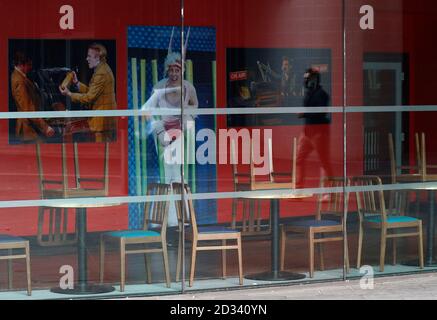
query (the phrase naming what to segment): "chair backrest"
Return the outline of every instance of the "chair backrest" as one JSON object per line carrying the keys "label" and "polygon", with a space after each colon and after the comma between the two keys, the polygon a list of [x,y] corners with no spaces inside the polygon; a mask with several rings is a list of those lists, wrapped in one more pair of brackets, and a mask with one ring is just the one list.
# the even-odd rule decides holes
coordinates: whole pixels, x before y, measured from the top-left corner
{"label": "chair backrest", "polygon": [[[152,225],[160,225],[162,234],[165,234],[167,226],[168,215],[169,209],[170,200],[165,200],[161,201],[157,201],[149,202],[151,201],[145,203],[144,212],[144,224],[143,226],[144,230],[148,230]],[[164,184],[155,183],[151,183],[147,185],[147,196],[154,196],[161,195],[168,196],[170,193],[170,185]]]}
{"label": "chair backrest", "polygon": [[380,216],[382,222],[385,223],[387,215],[386,210],[383,190],[380,187],[382,186],[382,182],[380,178],[376,176],[360,176],[351,178],[351,186],[361,187],[366,190],[356,191],[355,190],[358,211],[360,220],[362,220],[367,217]]}
{"label": "chair backrest", "polygon": [[[292,184],[292,188],[295,188],[296,182],[296,166],[297,144],[297,138],[293,136],[292,143],[292,153],[291,155],[292,163],[290,176]],[[272,144],[272,140],[268,138],[268,161],[269,181],[274,183],[275,178],[275,174],[273,158]],[[251,141],[250,154],[250,181],[252,188],[255,189],[254,186],[256,183],[255,167],[253,159],[254,159],[254,151],[253,144]]]}
{"label": "chair backrest", "polygon": [[104,151],[103,178],[81,178],[80,171],[78,145],[77,143],[73,143],[74,151],[74,164],[75,172],[76,188],[81,188],[81,182],[96,182],[101,183],[104,191],[104,195],[107,196],[109,188],[109,142],[105,142]]}
{"label": "chair backrest", "polygon": [[343,189],[339,192],[329,192],[318,195],[317,207],[316,212],[316,218],[320,220],[323,214],[328,214],[333,215],[343,220],[344,212],[345,207],[347,212],[349,197],[349,193],[344,191],[344,187],[350,185],[349,179],[347,179],[345,184],[345,178],[341,177],[321,177],[320,182],[320,188],[339,188]]}
{"label": "chair backrest", "polygon": [[[65,198],[66,196],[66,191],[68,188],[67,159],[66,154],[66,146],[63,142],[61,145],[61,167],[62,165],[61,173],[62,175],[60,180],[49,180],[45,179],[44,173],[44,169],[41,153],[41,148],[40,143],[35,143],[36,148],[37,162],[39,181],[39,185],[41,194],[41,198],[47,198],[46,194],[49,189],[45,186],[50,185],[57,185],[61,187]],[[74,157],[75,161],[75,169],[77,168],[76,163],[77,156],[76,153]],[[74,151],[77,151],[76,145]],[[76,180],[76,188],[77,186],[77,178]]]}
{"label": "chair backrest", "polygon": [[[49,180],[45,179],[41,151],[41,147],[39,143],[36,143],[37,167],[38,167],[39,185],[41,194],[41,198],[51,197],[50,192],[51,188],[47,188],[48,185],[55,185],[62,190],[62,197],[66,198],[70,196],[68,192],[70,188],[68,182],[67,156],[66,145],[65,143],[60,144],[61,148],[61,178],[58,180]],[[80,178],[80,169],[77,143],[73,143],[74,167],[75,184],[74,189],[81,189],[81,182],[98,182],[102,184],[103,195],[108,195],[109,183],[108,175],[109,177],[109,143],[105,142],[103,177],[101,178]],[[92,192],[92,189],[88,190]]]}
{"label": "chair backrest", "polygon": [[[190,224],[192,229],[193,235],[195,235],[198,233],[196,217],[193,203],[192,199],[185,197],[192,194],[191,193],[189,186],[185,184],[174,182],[172,186],[173,193],[176,194],[181,195],[181,200],[176,200],[176,209],[178,221],[179,230],[182,231],[185,225]],[[182,203],[182,195],[184,195],[184,200]]]}

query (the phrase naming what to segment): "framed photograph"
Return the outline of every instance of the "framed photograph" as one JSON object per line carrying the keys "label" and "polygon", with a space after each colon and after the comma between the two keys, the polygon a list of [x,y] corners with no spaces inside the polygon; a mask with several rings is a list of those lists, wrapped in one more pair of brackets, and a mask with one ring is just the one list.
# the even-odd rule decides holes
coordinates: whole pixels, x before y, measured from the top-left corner
{"label": "framed photograph", "polygon": [[[232,108],[257,107],[263,108],[278,107],[304,107],[305,90],[304,85],[304,75],[307,69],[312,68],[317,69],[320,73],[321,85],[327,93],[331,96],[331,49],[272,48],[228,48],[226,52],[227,70],[227,95],[228,107]],[[303,125],[303,119],[297,114],[261,114],[259,115],[229,115],[227,121],[229,127],[263,126],[282,125]]]}
{"label": "framed photograph", "polygon": [[[63,40],[41,39],[9,39],[9,111],[27,112],[38,111],[95,110],[109,110],[116,109],[116,40]],[[89,118],[43,118],[14,119],[9,121],[9,143],[13,144],[41,142],[46,143],[115,141],[116,137],[116,119],[109,117],[93,117]]]}

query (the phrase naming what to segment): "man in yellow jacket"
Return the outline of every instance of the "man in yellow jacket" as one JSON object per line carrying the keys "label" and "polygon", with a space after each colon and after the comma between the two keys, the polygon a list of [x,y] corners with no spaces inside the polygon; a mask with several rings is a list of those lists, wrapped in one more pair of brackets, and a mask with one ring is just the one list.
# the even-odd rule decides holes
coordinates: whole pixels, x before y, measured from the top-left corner
{"label": "man in yellow jacket", "polygon": [[[14,56],[14,70],[11,75],[11,90],[18,112],[40,111],[41,99],[37,88],[33,82],[26,76],[32,69],[32,60],[22,52],[16,52]],[[30,118],[26,119],[17,119],[16,124],[16,138],[23,142],[29,142],[39,140],[41,136],[52,137],[55,132],[53,128],[49,126],[45,120],[40,118]]]}
{"label": "man in yellow jacket", "polygon": [[[88,86],[78,81],[77,76],[73,71],[73,83],[78,89],[77,93],[71,92],[68,87],[59,87],[60,92],[64,95],[69,96],[73,102],[80,103],[93,110],[109,110],[116,109],[115,88],[115,83],[113,73],[106,61],[107,52],[105,47],[97,42],[88,47],[87,61],[90,69],[95,70]],[[111,117],[93,117],[88,120],[89,127],[94,134],[97,142],[107,141],[113,139],[116,125],[115,119]]]}

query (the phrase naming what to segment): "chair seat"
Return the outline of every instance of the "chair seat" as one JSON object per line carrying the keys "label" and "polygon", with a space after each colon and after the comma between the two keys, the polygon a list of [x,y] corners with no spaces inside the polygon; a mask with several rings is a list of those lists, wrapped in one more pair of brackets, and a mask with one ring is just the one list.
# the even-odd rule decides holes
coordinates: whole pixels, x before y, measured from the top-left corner
{"label": "chair seat", "polygon": [[317,220],[313,219],[311,220],[306,220],[296,221],[288,224],[289,226],[304,227],[316,227],[335,226],[339,226],[342,224],[337,221],[329,220]]}
{"label": "chair seat", "polygon": [[155,231],[141,230],[127,230],[125,231],[116,231],[110,232],[103,234],[106,236],[121,238],[127,238],[146,237],[155,237],[160,236],[160,233]]}
{"label": "chair seat", "polygon": [[199,234],[212,233],[235,233],[239,231],[220,226],[209,226],[207,227],[198,227],[198,232]]}
{"label": "chair seat", "polygon": [[[405,216],[387,216],[387,223],[400,223],[415,222],[420,220],[418,219],[413,217]],[[366,218],[365,221],[370,222],[377,223],[381,223],[381,217],[379,216],[375,217]]]}
{"label": "chair seat", "polygon": [[2,234],[0,234],[0,243],[11,242],[21,242],[28,241],[25,239],[20,237],[8,235]]}

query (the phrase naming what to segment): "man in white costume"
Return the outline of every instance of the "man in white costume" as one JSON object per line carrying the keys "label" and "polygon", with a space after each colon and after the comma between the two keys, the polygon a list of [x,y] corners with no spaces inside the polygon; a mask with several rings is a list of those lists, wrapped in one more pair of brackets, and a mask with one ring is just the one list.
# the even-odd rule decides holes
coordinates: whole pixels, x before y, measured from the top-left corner
{"label": "man in white costume", "polygon": [[[145,118],[151,120],[151,127],[157,144],[159,143],[164,149],[162,156],[164,159],[165,183],[170,184],[173,182],[181,182],[181,167],[183,154],[182,149],[183,138],[182,133],[182,124],[184,130],[188,130],[194,133],[194,116],[190,115],[184,115],[182,120],[181,113],[181,108],[183,104],[184,109],[198,107],[198,101],[196,91],[193,85],[189,82],[183,79],[183,66],[185,55],[181,56],[179,52],[172,52],[171,47],[173,32],[172,33],[168,53],[164,65],[165,78],[160,81],[155,85],[151,96],[143,106],[143,110],[160,109],[171,111],[176,111],[178,114],[165,115],[153,118],[149,116]],[[169,215],[168,222],[169,226],[173,226],[177,225],[177,218],[175,204],[171,203],[169,210]],[[186,48],[190,31],[188,31],[187,39],[184,48]]]}

